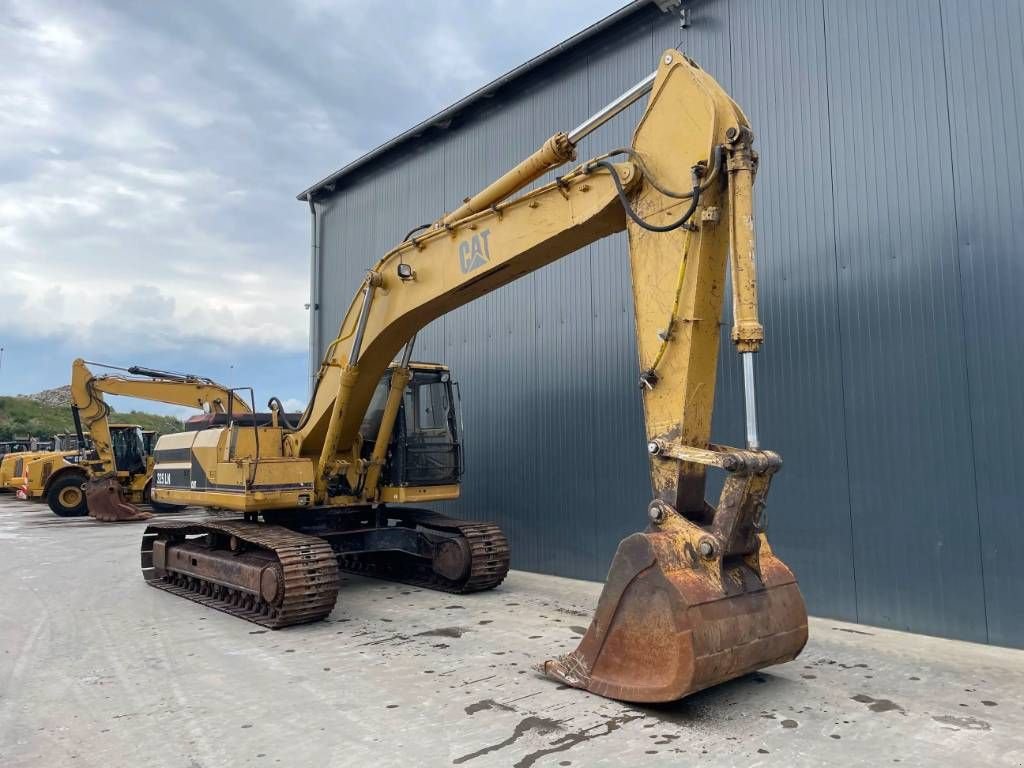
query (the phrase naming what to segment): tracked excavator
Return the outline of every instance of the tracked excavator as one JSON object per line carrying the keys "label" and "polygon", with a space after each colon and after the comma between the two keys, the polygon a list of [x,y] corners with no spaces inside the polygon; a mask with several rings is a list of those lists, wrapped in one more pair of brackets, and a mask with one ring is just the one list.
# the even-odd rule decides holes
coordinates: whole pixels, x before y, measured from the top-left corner
{"label": "tracked excavator", "polygon": [[93,448],[83,454],[77,465],[52,481],[47,497],[51,509],[60,516],[89,515],[104,522],[146,520],[154,515],[136,506],[147,501],[158,511],[172,511],[180,507],[163,503],[151,497],[153,469],[153,435],[134,425],[110,423],[111,410],[104,400],[104,393],[195,408],[204,411],[199,423],[230,411],[239,417],[254,411],[236,392],[207,378],[135,366],[123,369],[105,366],[131,375],[94,375],[85,360],[77,359],[72,364],[71,386],[72,412],[80,443],[84,445],[87,435]]}
{"label": "tracked excavator", "polygon": [[[458,497],[461,460],[456,394],[449,371],[441,365],[411,362],[415,334],[432,320],[606,236],[627,230],[652,492],[648,528],[623,540],[615,555],[592,622],[576,651],[543,663],[545,675],[572,686],[630,702],[665,702],[797,655],[807,640],[806,611],[795,577],[768,545],[762,509],[781,458],[757,442],[752,360],[764,338],[757,307],[752,186],[758,162],[748,119],[711,76],[679,51],[667,50],[655,72],[573,131],[554,135],[534,154],[432,225],[418,228],[370,268],[321,364],[311,402],[296,425],[275,416],[265,426],[226,413],[223,423],[197,432],[162,436],[156,447],[155,500],[236,510],[243,519],[216,523],[179,521],[150,524],[142,542],[142,572],[150,585],[272,628],[322,619],[335,604],[339,569],[460,593],[492,588],[504,578],[510,560],[507,539],[495,525],[445,517],[414,505]],[[721,316],[730,265],[734,320],[732,340],[741,357],[746,387],[747,445],[741,449],[709,442]],[[587,134],[645,95],[648,103],[630,146],[587,160],[540,188],[514,196],[546,174],[575,160],[575,145]],[[704,499],[707,469],[725,472],[724,488],[714,506]]]}

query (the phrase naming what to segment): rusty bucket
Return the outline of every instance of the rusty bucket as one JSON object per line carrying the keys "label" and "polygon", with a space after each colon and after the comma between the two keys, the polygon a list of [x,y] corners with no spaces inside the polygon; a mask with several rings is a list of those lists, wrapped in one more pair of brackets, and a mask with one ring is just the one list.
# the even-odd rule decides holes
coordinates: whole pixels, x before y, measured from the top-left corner
{"label": "rusty bucket", "polygon": [[93,480],[84,484],[89,515],[97,520],[106,522],[137,521],[146,520],[153,517],[152,513],[143,510],[124,500],[122,488],[115,478],[107,477]]}
{"label": "rusty bucket", "polygon": [[772,552],[763,533],[753,537],[747,555],[723,556],[709,532],[674,513],[663,522],[620,542],[593,620],[577,650],[543,664],[545,674],[562,682],[606,697],[632,702],[668,702],[770,665],[790,661],[798,655],[807,641],[807,614],[794,574]]}

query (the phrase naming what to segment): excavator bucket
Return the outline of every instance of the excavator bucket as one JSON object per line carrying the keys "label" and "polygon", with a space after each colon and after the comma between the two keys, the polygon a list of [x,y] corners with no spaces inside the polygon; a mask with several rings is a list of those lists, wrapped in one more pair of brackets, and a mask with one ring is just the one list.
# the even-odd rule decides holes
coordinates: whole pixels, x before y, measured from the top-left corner
{"label": "excavator bucket", "polygon": [[621,701],[652,703],[672,701],[717,684],[796,657],[807,641],[807,612],[794,575],[773,553],[764,534],[750,527],[733,538],[721,524],[741,507],[751,510],[740,490],[728,483],[713,522],[698,526],[661,501],[651,505],[653,523],[646,531],[628,536],[618,547],[590,627],[575,651],[544,663],[543,673],[568,685]]}
{"label": "excavator bucket", "polygon": [[115,478],[107,477],[87,482],[85,488],[88,511],[90,516],[100,521],[107,522],[136,521],[146,520],[153,517],[152,513],[140,509],[124,499],[122,488]]}

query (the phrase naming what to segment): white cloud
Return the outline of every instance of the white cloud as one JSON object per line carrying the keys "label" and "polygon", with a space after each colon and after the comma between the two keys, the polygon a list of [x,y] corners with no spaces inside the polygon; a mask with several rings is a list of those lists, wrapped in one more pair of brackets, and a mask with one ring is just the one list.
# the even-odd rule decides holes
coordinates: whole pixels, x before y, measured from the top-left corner
{"label": "white cloud", "polygon": [[[599,17],[618,0],[580,0],[552,5],[531,0],[530,14],[504,13],[494,25],[498,0],[465,5],[456,19],[442,0],[406,1],[384,7],[355,0],[302,0],[254,7],[240,0],[190,4],[6,0],[0,7],[0,297],[6,312],[0,338],[62,340],[103,351],[106,360],[144,359],[139,355],[210,348],[243,361],[263,353],[298,356],[307,350],[308,211],[293,199],[296,191]],[[47,355],[47,345],[26,343],[23,354]],[[46,368],[23,359],[22,371]]]}
{"label": "white cloud", "polygon": [[293,398],[285,398],[282,402],[285,412],[290,413],[300,413],[304,411],[306,406],[306,401]]}
{"label": "white cloud", "polygon": [[86,43],[78,34],[73,27],[63,21],[54,20],[44,22],[31,29],[29,35],[39,46],[39,53],[44,56],[77,62],[84,58],[88,51]]}

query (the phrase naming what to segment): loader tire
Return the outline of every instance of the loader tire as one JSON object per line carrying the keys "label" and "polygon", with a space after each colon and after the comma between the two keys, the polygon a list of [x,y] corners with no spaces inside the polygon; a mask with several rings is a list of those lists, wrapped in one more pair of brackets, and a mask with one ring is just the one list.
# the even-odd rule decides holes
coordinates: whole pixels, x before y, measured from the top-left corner
{"label": "loader tire", "polygon": [[71,473],[58,478],[51,484],[46,497],[50,509],[57,515],[63,517],[75,517],[88,515],[88,511],[85,493],[82,487],[85,478],[77,473]]}

